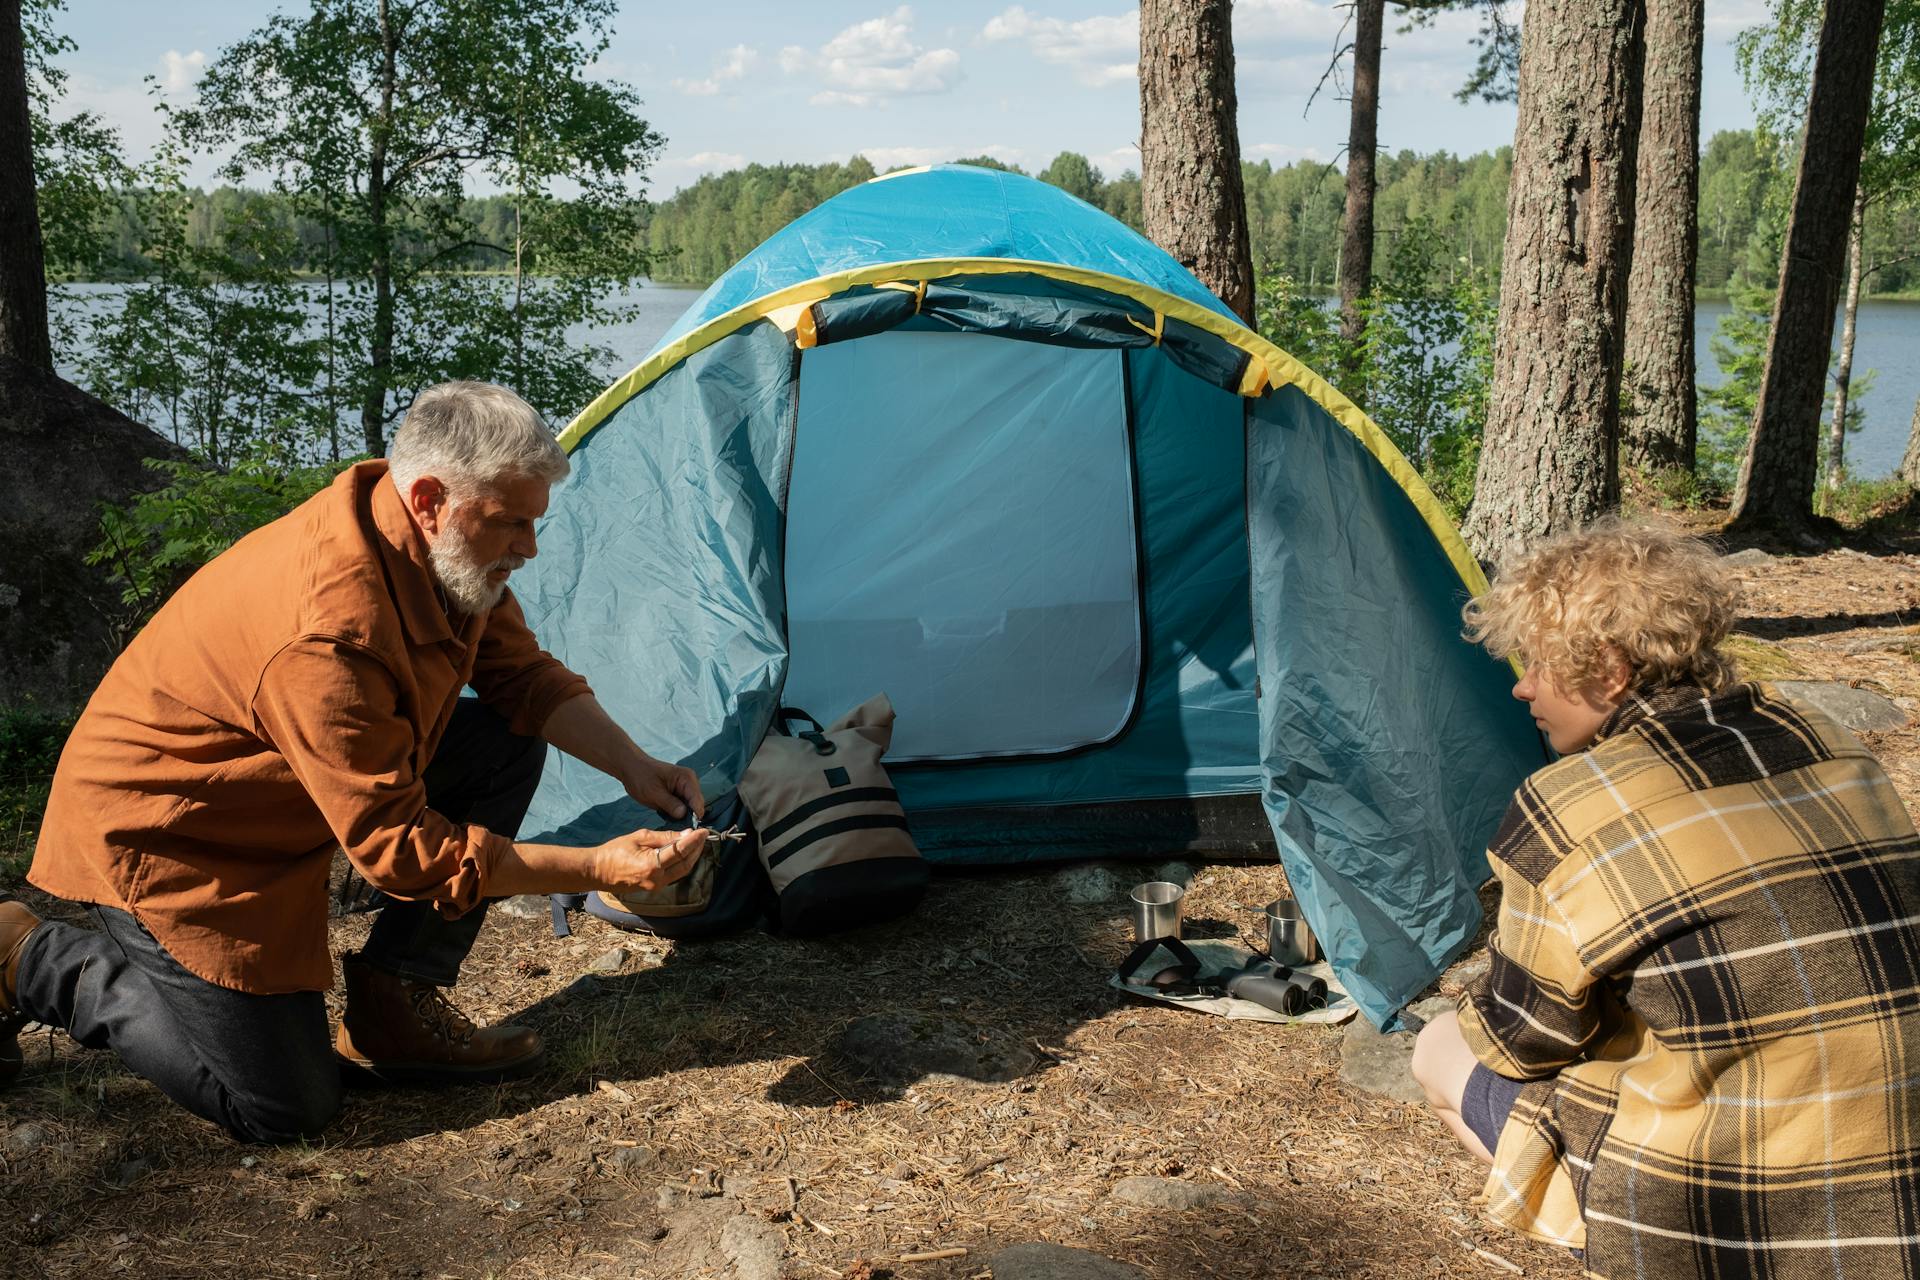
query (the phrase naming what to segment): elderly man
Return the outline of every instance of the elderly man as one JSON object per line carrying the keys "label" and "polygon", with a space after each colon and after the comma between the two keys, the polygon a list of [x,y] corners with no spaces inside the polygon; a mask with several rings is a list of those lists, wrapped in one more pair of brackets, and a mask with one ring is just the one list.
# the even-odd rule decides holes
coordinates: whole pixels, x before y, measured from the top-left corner
{"label": "elderly man", "polygon": [[[90,700],[60,759],[29,879],[45,891],[89,905],[96,931],[39,920],[20,903],[0,903],[0,1084],[20,1069],[15,1033],[26,1019],[62,1028],[87,1047],[109,1048],[179,1103],[249,1141],[284,1141],[317,1134],[340,1107],[342,1060],[394,1081],[490,1081],[534,1070],[544,1051],[534,1030],[510,1026],[476,1029],[444,996],[475,939],[489,898],[560,891],[654,889],[687,873],[704,845],[704,832],[637,832],[592,849],[514,843],[550,743],[619,779],[636,802],[676,818],[704,807],[692,772],[651,758],[606,715],[583,680],[539,648],[505,582],[536,551],[534,525],[570,464],[533,409],[509,390],[481,383],[451,383],[417,396],[384,461],[361,462],[292,513],[245,538],[186,582],[125,651]],[[327,881],[335,846],[386,900],[360,953],[344,957],[345,1015],[331,1047],[323,994],[334,978],[327,937]]]}

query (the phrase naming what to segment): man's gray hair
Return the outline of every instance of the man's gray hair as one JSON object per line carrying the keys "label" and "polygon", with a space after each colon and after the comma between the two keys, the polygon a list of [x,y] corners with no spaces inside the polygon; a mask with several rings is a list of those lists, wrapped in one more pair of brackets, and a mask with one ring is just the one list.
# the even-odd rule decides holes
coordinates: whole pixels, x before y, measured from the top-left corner
{"label": "man's gray hair", "polygon": [[403,496],[420,476],[434,476],[448,487],[456,501],[465,500],[509,477],[541,478],[552,484],[566,477],[571,468],[567,456],[536,410],[516,393],[498,385],[476,381],[453,381],[429,388],[417,394],[388,448],[389,474]]}

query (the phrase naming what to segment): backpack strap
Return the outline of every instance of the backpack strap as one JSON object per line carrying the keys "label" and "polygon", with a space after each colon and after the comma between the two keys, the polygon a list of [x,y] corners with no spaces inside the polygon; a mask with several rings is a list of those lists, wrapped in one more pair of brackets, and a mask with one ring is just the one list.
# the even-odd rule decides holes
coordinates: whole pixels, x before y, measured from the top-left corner
{"label": "backpack strap", "polygon": [[[1128,985],[1149,986],[1160,989],[1193,985],[1201,968],[1200,961],[1188,947],[1176,937],[1163,937],[1142,941],[1123,959],[1116,972],[1121,982]],[[1163,948],[1177,961],[1174,965],[1161,968],[1143,981],[1138,980],[1136,972],[1155,952]]]}

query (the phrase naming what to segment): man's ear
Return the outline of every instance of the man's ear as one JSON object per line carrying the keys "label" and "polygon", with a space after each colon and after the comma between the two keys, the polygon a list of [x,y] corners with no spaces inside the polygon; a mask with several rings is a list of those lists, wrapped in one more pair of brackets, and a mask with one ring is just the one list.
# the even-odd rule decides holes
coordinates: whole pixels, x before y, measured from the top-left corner
{"label": "man's ear", "polygon": [[442,532],[450,506],[446,486],[437,478],[430,475],[424,475],[416,478],[402,498],[417,525],[431,537],[436,537]]}

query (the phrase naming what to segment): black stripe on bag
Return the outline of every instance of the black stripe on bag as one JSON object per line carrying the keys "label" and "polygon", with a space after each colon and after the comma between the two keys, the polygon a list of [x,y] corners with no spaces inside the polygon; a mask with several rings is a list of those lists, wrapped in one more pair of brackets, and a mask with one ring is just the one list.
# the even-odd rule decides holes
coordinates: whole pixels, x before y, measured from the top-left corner
{"label": "black stripe on bag", "polygon": [[778,841],[780,837],[797,826],[834,807],[863,803],[886,802],[898,803],[898,792],[890,787],[865,787],[831,793],[800,806],[762,832],[761,841],[763,847]]}
{"label": "black stripe on bag", "polygon": [[766,864],[769,870],[785,861],[799,851],[822,839],[852,831],[889,828],[907,830],[908,824],[903,815],[889,814],[858,815],[823,824],[801,836],[785,848],[767,857]]}

